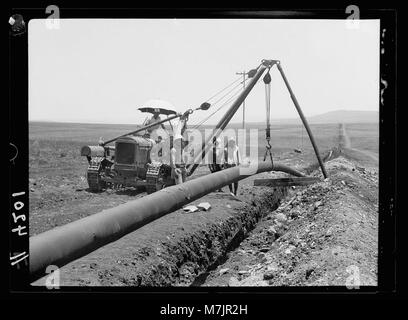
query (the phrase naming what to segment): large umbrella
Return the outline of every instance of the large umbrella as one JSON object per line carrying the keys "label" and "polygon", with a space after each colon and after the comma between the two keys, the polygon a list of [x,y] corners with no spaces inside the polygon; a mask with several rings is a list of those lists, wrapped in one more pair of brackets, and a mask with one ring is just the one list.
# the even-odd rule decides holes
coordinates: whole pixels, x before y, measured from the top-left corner
{"label": "large umbrella", "polygon": [[174,107],[170,102],[163,100],[155,99],[151,99],[153,100],[149,100],[146,102],[140,107],[137,109],[143,112],[147,112],[152,113],[158,112],[167,116],[173,114],[177,114]]}

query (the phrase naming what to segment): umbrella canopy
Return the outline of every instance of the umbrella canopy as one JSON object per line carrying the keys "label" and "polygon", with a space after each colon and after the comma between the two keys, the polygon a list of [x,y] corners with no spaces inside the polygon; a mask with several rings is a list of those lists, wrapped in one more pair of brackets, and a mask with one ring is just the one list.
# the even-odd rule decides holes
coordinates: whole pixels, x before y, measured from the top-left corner
{"label": "umbrella canopy", "polygon": [[147,112],[152,113],[158,112],[161,114],[167,115],[177,114],[174,107],[171,103],[164,100],[152,99],[153,100],[149,100],[146,102],[140,107],[137,109],[143,112]]}

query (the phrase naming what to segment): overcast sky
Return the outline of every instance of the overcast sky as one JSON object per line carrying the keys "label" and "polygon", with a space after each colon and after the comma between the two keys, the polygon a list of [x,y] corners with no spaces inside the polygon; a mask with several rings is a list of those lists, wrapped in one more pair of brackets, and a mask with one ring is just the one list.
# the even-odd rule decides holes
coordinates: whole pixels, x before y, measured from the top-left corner
{"label": "overcast sky", "polygon": [[[59,30],[47,29],[44,20],[30,20],[29,29],[29,120],[105,123],[141,123],[146,116],[136,109],[149,99],[160,99],[168,101],[179,111],[198,106],[208,98],[237,78],[236,72],[256,68],[262,59],[279,59],[306,117],[338,109],[378,111],[379,71],[379,21],[361,20],[358,29],[347,28],[346,20],[247,20],[139,19],[114,20],[62,19]],[[297,115],[279,73],[275,68],[271,71],[272,83],[271,118],[293,118]],[[264,84],[260,81],[246,100],[247,121],[265,121],[265,105]],[[200,111],[191,116],[190,123],[195,123],[210,113]],[[224,108],[207,123],[215,123],[223,115]],[[242,112],[238,111],[231,122],[242,122]]]}

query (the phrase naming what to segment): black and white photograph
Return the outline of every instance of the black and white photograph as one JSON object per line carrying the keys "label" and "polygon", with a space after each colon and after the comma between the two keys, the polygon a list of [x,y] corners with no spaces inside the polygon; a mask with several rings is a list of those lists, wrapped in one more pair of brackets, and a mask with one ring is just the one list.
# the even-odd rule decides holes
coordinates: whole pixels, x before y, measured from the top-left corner
{"label": "black and white photograph", "polygon": [[[230,17],[204,18],[172,17],[100,18],[64,18],[64,9],[53,5],[43,19],[25,19],[25,29],[28,48],[28,181],[27,196],[30,287],[36,290],[63,290],[67,288],[134,288],[187,288],[191,290],[259,290],[339,288],[353,291],[379,286],[380,164],[380,108],[387,83],[381,76],[381,58],[386,32],[379,19],[359,19],[359,6],[343,7],[344,17],[339,19],[267,17],[258,14],[255,18]],[[10,232],[23,234],[21,226]],[[9,35],[17,40],[24,34]],[[52,12],[61,16],[46,18]],[[15,202],[20,193],[13,193]]]}

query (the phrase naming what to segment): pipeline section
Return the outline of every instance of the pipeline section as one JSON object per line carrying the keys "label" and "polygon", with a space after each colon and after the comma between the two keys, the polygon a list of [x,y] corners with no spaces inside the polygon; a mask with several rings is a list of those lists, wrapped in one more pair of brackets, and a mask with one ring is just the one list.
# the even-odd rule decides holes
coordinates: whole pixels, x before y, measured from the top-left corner
{"label": "pipeline section", "polygon": [[50,230],[30,238],[29,244],[30,254],[29,258],[30,270],[30,280],[34,281],[46,275],[45,270],[50,265],[54,265],[60,268],[68,263],[88,254],[95,250],[112,242],[165,215],[172,212],[197,199],[224,186],[246,178],[254,174],[269,171],[279,171],[288,173],[295,176],[304,177],[303,173],[282,164],[266,162],[260,162],[249,167],[239,166],[227,169],[188,181],[184,183],[166,188],[146,196],[98,213]]}

